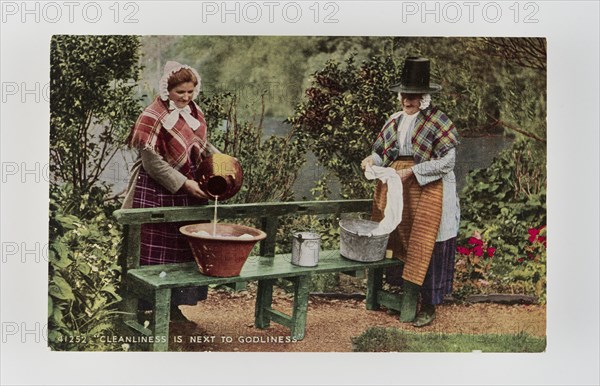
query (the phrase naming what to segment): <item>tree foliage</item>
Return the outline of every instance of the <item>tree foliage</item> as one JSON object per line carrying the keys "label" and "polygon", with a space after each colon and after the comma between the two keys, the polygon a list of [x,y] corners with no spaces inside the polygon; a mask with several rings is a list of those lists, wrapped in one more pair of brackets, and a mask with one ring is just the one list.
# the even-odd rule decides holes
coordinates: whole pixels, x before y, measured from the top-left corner
{"label": "tree foliage", "polygon": [[[546,96],[544,71],[527,68],[493,55],[486,40],[475,38],[396,38],[379,41],[378,50],[385,54],[374,55],[357,64],[352,55],[344,61],[331,60],[313,74],[303,102],[296,107],[294,115],[289,119],[296,133],[318,157],[319,161],[340,179],[344,197],[369,197],[370,185],[365,184],[358,168],[361,159],[370,154],[370,147],[385,120],[391,113],[400,109],[395,94],[388,90],[389,85],[399,80],[402,59],[408,56],[423,56],[431,59],[431,81],[442,85],[442,92],[433,96],[433,102],[449,115],[458,128],[461,136],[473,136],[489,134],[502,134],[505,130],[537,140],[542,146],[545,139]],[[326,196],[327,192],[324,182],[328,175],[315,187]],[[335,43],[336,38],[322,44]],[[455,55],[460,46],[462,55]]]}
{"label": "tree foliage", "polygon": [[91,187],[98,182],[101,174],[124,141],[129,129],[141,111],[139,103],[134,96],[134,89],[139,76],[139,38],[132,36],[78,36],[56,35],[51,39],[51,68],[50,109],[51,113],[50,132],[50,148],[52,184],[70,182],[76,196],[90,191]]}
{"label": "tree foliage", "polygon": [[77,203],[73,198],[75,193],[70,182],[62,185],[50,187],[50,203],[48,301],[48,344],[54,350],[105,350],[109,348],[97,337],[101,335],[108,335],[116,331],[115,321],[118,313],[116,306],[121,300],[118,290],[119,267],[117,261],[122,238],[121,228],[112,217],[112,211],[116,209],[116,205],[106,205],[102,202],[106,192],[102,187],[92,187],[90,192],[77,197]]}
{"label": "tree foliage", "polygon": [[118,149],[123,146],[126,135],[140,112],[140,107],[134,93],[139,73],[139,38],[127,36],[69,36],[57,35],[51,39],[51,81],[50,168],[52,175],[50,194],[48,329],[49,346],[56,350],[83,350],[106,349],[96,337],[114,331],[114,319],[117,314],[116,305],[121,299],[117,292],[119,272],[117,261],[121,239],[120,228],[112,216],[116,204],[104,202],[109,189],[100,182],[100,175]]}
{"label": "tree foliage", "polygon": [[285,137],[275,136],[263,138],[263,128],[265,105],[262,98],[261,110],[256,118],[252,120],[239,120],[237,115],[238,103],[237,96],[227,93],[210,96],[201,95],[201,104],[206,116],[208,126],[212,128],[209,133],[209,141],[223,152],[238,159],[243,169],[244,182],[240,191],[227,203],[243,203],[277,201],[289,201],[294,197],[293,186],[299,171],[305,161],[305,147],[296,139],[289,135]]}
{"label": "tree foliage", "polygon": [[526,67],[538,70],[546,71],[547,65],[547,53],[546,40],[543,38],[519,38],[521,39],[507,38],[490,37],[488,38],[483,38],[490,48],[490,53],[522,67]]}
{"label": "tree foliage", "polygon": [[386,119],[395,109],[395,97],[387,88],[399,75],[399,69],[390,56],[386,57],[373,57],[370,61],[357,65],[352,57],[348,58],[343,65],[335,61],[329,61],[322,70],[317,71],[313,76],[313,85],[306,90],[307,100],[296,108],[295,115],[289,119],[295,133],[300,139],[308,144],[320,162],[340,179],[342,187],[342,197],[364,198],[368,197],[369,187],[360,176],[359,161],[368,155],[373,141]]}

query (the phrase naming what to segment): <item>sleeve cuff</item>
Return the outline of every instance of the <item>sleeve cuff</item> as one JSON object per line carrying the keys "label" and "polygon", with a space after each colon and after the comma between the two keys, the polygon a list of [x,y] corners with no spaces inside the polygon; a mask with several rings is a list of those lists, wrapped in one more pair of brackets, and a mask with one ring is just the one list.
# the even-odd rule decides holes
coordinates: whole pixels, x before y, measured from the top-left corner
{"label": "sleeve cuff", "polygon": [[375,167],[376,166],[382,166],[383,162],[383,160],[377,153],[373,152],[371,155],[372,158],[374,162]]}

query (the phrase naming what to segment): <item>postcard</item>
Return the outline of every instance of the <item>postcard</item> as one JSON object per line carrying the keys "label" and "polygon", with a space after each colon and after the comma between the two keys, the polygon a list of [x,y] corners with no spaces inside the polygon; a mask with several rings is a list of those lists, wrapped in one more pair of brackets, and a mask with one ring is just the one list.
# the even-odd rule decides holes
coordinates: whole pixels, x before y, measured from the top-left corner
{"label": "postcard", "polygon": [[[2,325],[3,355],[3,381],[33,383],[45,374],[60,383],[79,382],[96,354],[109,371],[99,375],[99,382],[112,383],[111,372],[130,382],[198,383],[185,369],[192,365],[208,383],[336,383],[387,383],[400,381],[372,364],[398,365],[408,383],[466,382],[473,379],[466,364],[490,371],[500,363],[524,370],[522,376],[505,372],[485,382],[523,383],[580,379],[567,371],[556,376],[555,357],[571,350],[565,330],[575,331],[581,350],[593,352],[595,319],[582,327],[566,315],[555,315],[559,302],[565,311],[577,308],[566,300],[577,282],[598,310],[591,263],[586,261],[557,276],[567,254],[580,255],[596,225],[597,206],[584,200],[598,191],[576,185],[598,174],[575,176],[571,164],[590,165],[597,132],[583,141],[557,127],[588,128],[575,111],[587,111],[599,95],[588,90],[599,79],[587,71],[597,67],[597,43],[588,57],[570,56],[580,42],[569,33],[548,28],[560,14],[564,25],[593,15],[599,4],[583,2],[571,7],[559,2],[224,2],[129,2],[3,2],[3,140]],[[564,242],[576,229],[558,218],[571,210],[559,197],[568,186],[582,192],[576,245]],[[40,373],[21,372],[29,351],[40,350]],[[136,375],[126,371],[125,362],[156,367]],[[597,21],[577,24],[587,36],[597,36]],[[284,375],[298,366],[315,369],[290,380]],[[524,368],[538,361],[549,372],[530,375]],[[81,364],[61,373],[60,357]],[[588,368],[594,356],[585,354],[574,368]],[[427,370],[432,359],[449,378]],[[35,50],[4,37],[7,30]],[[270,370],[259,376],[259,363],[269,363]],[[597,377],[582,370],[582,382]]]}

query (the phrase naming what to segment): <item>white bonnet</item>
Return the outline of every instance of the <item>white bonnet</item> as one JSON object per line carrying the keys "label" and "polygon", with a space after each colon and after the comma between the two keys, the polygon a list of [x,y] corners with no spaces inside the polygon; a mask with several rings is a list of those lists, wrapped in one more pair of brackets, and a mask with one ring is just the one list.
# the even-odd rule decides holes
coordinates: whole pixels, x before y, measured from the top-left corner
{"label": "white bonnet", "polygon": [[163,75],[160,80],[159,85],[159,90],[160,98],[164,101],[168,101],[168,81],[171,76],[175,73],[184,68],[190,70],[194,74],[198,81],[193,94],[193,100],[197,97],[200,91],[201,87],[201,79],[197,71],[193,68],[187,65],[183,65],[175,61],[169,61],[164,65]]}

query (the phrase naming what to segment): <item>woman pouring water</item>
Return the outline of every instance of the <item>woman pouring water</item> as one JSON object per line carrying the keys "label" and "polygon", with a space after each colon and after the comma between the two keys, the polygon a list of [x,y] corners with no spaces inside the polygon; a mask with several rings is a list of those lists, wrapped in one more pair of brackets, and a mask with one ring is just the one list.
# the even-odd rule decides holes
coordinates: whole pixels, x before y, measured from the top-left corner
{"label": "woman pouring water", "polygon": [[[424,58],[410,57],[405,60],[400,82],[391,86],[391,91],[397,92],[403,110],[390,116],[373,144],[372,153],[360,163],[363,170],[374,165],[394,168],[402,180],[402,197],[393,198],[403,201],[402,222],[390,235],[388,246],[393,252],[393,257],[405,262],[401,272],[390,270],[386,272],[387,281],[392,284],[404,286],[404,295],[400,319],[407,322],[412,321],[414,326],[420,327],[430,324],[435,318],[435,305],[441,304],[445,295],[451,293],[454,269],[454,261],[460,213],[454,171],[458,133],[452,121],[440,110],[432,105],[431,94],[439,92],[442,86],[430,83],[430,61]],[[387,186],[379,181],[375,189],[372,221],[381,221],[386,205]],[[415,304],[410,299],[417,299],[417,292],[421,293],[419,313],[414,317]]]}
{"label": "woman pouring water", "polygon": [[[207,126],[203,112],[194,100],[200,92],[201,78],[194,68],[170,60],[164,67],[164,72],[159,84],[159,96],[142,112],[132,129],[127,143],[130,147],[138,150],[139,156],[132,169],[132,174],[122,208],[144,208],[205,205],[209,196],[201,188],[195,178],[196,170],[200,162],[210,152],[219,152],[207,142]],[[194,261],[188,241],[179,231],[180,223],[158,223],[156,224],[142,224],[141,229],[141,240],[140,261],[141,265],[151,265]],[[171,320],[187,320],[177,306],[185,304],[193,305],[207,297],[207,287],[192,287],[173,291],[171,303]],[[140,309],[149,308],[149,305],[140,304]]]}

